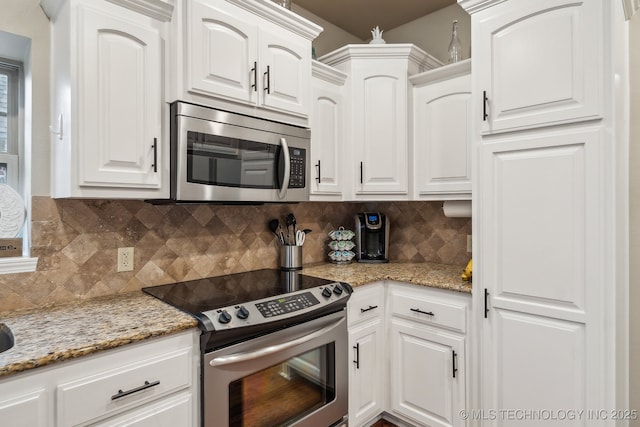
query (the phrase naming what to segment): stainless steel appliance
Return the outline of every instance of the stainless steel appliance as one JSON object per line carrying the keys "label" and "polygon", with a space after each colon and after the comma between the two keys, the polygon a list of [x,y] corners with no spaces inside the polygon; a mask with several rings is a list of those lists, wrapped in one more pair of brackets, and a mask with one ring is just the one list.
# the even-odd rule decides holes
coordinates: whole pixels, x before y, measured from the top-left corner
{"label": "stainless steel appliance", "polygon": [[346,304],[353,289],[347,284],[306,276],[297,271],[260,270],[249,272],[145,288],[144,291],[198,318],[201,331],[202,371],[201,380],[202,425],[206,427],[237,426],[265,427],[288,426],[346,426],[348,409],[348,341],[346,315]]}
{"label": "stainless steel appliance", "polygon": [[181,202],[257,203],[268,202],[296,202],[309,200],[309,193],[310,131],[307,129],[177,101],[171,104],[171,200]]}
{"label": "stainless steel appliance", "polygon": [[377,212],[364,212],[356,214],[355,219],[356,247],[356,258],[358,262],[379,263],[384,263],[388,262],[389,248],[389,239],[390,221],[384,214]]}

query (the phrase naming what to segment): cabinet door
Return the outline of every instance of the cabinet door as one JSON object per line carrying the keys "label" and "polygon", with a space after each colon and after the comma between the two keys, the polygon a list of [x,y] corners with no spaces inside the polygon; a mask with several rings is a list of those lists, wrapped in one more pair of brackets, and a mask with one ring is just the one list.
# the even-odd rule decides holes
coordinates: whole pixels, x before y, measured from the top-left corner
{"label": "cabinet door", "polygon": [[0,388],[0,393],[2,397],[0,401],[0,420],[2,420],[2,425],[8,427],[43,427],[51,425],[50,421],[47,415],[47,394],[46,390],[42,389],[22,394],[12,392],[12,387],[9,383]]}
{"label": "cabinet door", "polygon": [[349,390],[349,426],[361,426],[378,415],[384,410],[383,403],[383,386],[387,381],[384,364],[384,330],[381,316],[355,327],[350,327],[349,340],[351,351],[349,355],[350,359]]}
{"label": "cabinet door", "polygon": [[430,84],[414,89],[414,110],[413,114],[414,130],[414,167],[416,182],[416,199],[458,194],[471,196],[471,75],[466,75]]}
{"label": "cabinet door", "polygon": [[318,195],[330,195],[341,197],[342,193],[342,178],[341,161],[344,154],[343,111],[343,99],[342,92],[343,86],[338,86],[316,78],[312,78],[312,111],[309,118],[311,130],[311,163],[315,170],[311,174],[311,194]]}
{"label": "cabinet door", "polygon": [[391,408],[393,412],[426,426],[464,426],[465,422],[460,416],[460,410],[465,408],[464,338],[415,323],[392,319],[390,328],[391,350],[390,366],[391,389]]}
{"label": "cabinet door", "polygon": [[187,72],[187,87],[189,91],[205,95],[225,98],[246,103],[256,103],[258,99],[260,76],[258,68],[257,45],[257,27],[254,16],[247,12],[222,0],[195,0],[187,3],[187,21],[191,25],[187,25],[187,57],[188,61]]}
{"label": "cabinet door", "polygon": [[478,80],[478,98],[486,93],[485,108],[487,115],[482,124],[482,131],[486,133],[534,127],[595,118],[602,114],[603,87],[602,83],[603,67],[602,58],[603,20],[602,1],[544,0],[537,1],[521,0],[511,0],[487,9],[474,16],[474,58],[482,58],[474,61],[473,68]]}
{"label": "cabinet door", "polygon": [[[575,132],[564,130],[496,142],[481,147],[481,160],[484,167],[478,196],[480,225],[481,229],[479,283],[488,290],[486,311],[482,310],[482,349],[483,373],[482,408],[560,411],[568,407],[575,410],[606,407],[605,379],[608,375],[605,361],[610,351],[602,331],[605,320],[605,294],[607,263],[603,184],[604,164],[608,158],[598,130]],[[520,425],[520,421],[505,424],[503,419],[486,420],[485,425]],[[584,425],[585,419],[577,418],[561,425]]]}
{"label": "cabinet door", "polygon": [[162,427],[191,426],[195,425],[192,415],[192,398],[191,394],[185,392],[146,406],[120,416],[112,418],[104,422],[93,424],[94,427]]}
{"label": "cabinet door", "polygon": [[80,186],[143,188],[157,188],[161,187],[162,141],[161,127],[162,95],[162,38],[159,31],[149,24],[149,19],[123,9],[119,17],[81,5],[78,11],[81,32],[78,37],[79,61],[78,100],[77,111],[78,177]]}
{"label": "cabinet door", "polygon": [[275,28],[270,30],[260,27],[259,65],[261,70],[263,105],[267,107],[302,116],[307,116],[310,93],[311,59],[311,43],[301,37],[283,30],[277,32]]}
{"label": "cabinet door", "polygon": [[385,61],[389,63],[378,63],[371,67],[361,66],[356,69],[351,77],[353,86],[353,98],[361,105],[354,105],[354,132],[356,152],[356,194],[408,194],[407,113],[407,81],[406,68],[399,67],[391,61]]}

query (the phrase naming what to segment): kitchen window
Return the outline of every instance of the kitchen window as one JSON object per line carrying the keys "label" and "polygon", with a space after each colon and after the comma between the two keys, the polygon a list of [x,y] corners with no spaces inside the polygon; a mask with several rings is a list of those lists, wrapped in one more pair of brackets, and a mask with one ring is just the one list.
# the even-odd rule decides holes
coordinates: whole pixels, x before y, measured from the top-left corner
{"label": "kitchen window", "polygon": [[22,193],[19,183],[20,179],[19,168],[19,140],[20,136],[19,103],[19,99],[23,85],[21,77],[22,71],[20,64],[0,58],[0,183],[8,184],[18,192]]}
{"label": "kitchen window", "polygon": [[[30,256],[31,230],[31,185],[30,172],[31,168],[32,116],[33,95],[32,86],[32,42],[29,38],[7,32],[0,31],[0,183],[10,186],[15,192],[7,189],[3,192],[2,207],[4,212],[9,213],[0,219],[5,238],[15,237],[21,240],[21,247],[15,242],[3,240],[2,245],[8,256],[0,256],[0,274],[28,272],[36,271],[38,258]],[[23,204],[26,215],[23,226],[20,220],[21,215],[18,208]],[[42,98],[38,92],[38,99]]]}

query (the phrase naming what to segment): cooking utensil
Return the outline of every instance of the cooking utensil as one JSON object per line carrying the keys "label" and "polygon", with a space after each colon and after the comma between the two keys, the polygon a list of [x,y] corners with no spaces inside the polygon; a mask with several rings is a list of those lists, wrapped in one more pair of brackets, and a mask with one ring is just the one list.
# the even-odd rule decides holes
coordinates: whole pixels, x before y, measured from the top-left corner
{"label": "cooking utensil", "polygon": [[[285,222],[287,227],[288,237],[287,241],[288,239],[289,244],[295,244],[296,234],[296,219],[293,213],[289,213],[286,218]],[[292,227],[292,231],[290,235],[289,233],[289,227]]]}
{"label": "cooking utensil", "polygon": [[296,242],[295,242],[297,246],[301,246],[304,244],[306,235],[303,230],[299,230],[297,231],[296,232]]}
{"label": "cooking utensil", "polygon": [[281,226],[278,219],[273,219],[269,221],[268,226],[269,228],[278,239],[281,245],[284,245],[284,238],[283,234],[280,230]]}

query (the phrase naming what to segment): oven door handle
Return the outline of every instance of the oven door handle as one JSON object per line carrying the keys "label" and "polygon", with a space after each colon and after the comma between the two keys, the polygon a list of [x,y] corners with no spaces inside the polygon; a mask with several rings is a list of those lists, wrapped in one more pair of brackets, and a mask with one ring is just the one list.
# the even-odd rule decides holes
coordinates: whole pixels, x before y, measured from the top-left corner
{"label": "oven door handle", "polygon": [[282,148],[284,160],[284,175],[281,189],[279,190],[278,195],[279,199],[283,199],[286,195],[289,186],[291,167],[291,162],[290,155],[286,138],[282,137],[280,139],[280,144]]}
{"label": "oven door handle", "polygon": [[329,332],[340,325],[345,319],[341,319],[335,322],[313,332],[288,342],[271,346],[250,352],[243,352],[214,358],[208,363],[213,367],[243,362],[260,358],[289,349],[296,346],[309,342]]}

